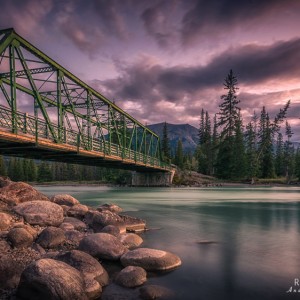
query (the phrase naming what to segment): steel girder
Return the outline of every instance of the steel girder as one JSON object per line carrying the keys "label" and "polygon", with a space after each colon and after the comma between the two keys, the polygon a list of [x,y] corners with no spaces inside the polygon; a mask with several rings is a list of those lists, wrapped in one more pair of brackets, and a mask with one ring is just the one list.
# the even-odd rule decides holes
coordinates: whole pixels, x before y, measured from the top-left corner
{"label": "steel girder", "polygon": [[[34,135],[38,144],[39,138],[47,138],[53,142],[75,145],[80,149],[95,151],[101,151],[108,155],[118,156],[123,159],[132,158],[137,162],[144,162],[150,166],[169,169],[168,165],[164,164],[161,160],[159,141],[159,137],[145,126],[63,67],[16,33],[13,29],[0,30],[0,88],[3,97],[0,92],[0,127],[10,128],[13,133],[23,132]],[[1,102],[6,102],[4,107]]]}

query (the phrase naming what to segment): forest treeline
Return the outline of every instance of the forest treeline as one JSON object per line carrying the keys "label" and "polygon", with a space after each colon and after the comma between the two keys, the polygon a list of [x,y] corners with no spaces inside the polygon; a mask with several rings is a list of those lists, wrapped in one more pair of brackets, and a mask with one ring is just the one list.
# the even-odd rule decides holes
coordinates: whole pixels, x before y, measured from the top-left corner
{"label": "forest treeline", "polygon": [[6,157],[0,156],[0,175],[6,176],[15,181],[40,182],[66,181],[87,182],[98,182],[120,184],[130,184],[131,175],[129,171],[104,168],[93,166],[89,166],[56,162],[41,161],[30,159],[11,157]]}
{"label": "forest treeline", "polygon": [[188,169],[196,171],[203,174],[215,176],[222,179],[235,180],[249,180],[253,182],[259,178],[280,178],[284,177],[288,184],[293,178],[300,179],[300,151],[299,147],[295,148],[291,140],[293,135],[292,128],[286,117],[290,104],[289,100],[278,112],[272,119],[264,105],[259,113],[254,112],[250,121],[246,124],[243,120],[239,105],[240,101],[237,96],[238,84],[237,78],[231,69],[224,81],[225,94],[221,96],[221,102],[218,112],[212,116],[202,108],[200,119],[199,130],[198,134],[199,140],[197,148],[193,155],[183,153],[181,140],[179,140],[174,154],[171,153],[168,140],[168,131],[166,123],[164,127],[162,141],[162,151],[164,159],[172,162],[182,169]]}

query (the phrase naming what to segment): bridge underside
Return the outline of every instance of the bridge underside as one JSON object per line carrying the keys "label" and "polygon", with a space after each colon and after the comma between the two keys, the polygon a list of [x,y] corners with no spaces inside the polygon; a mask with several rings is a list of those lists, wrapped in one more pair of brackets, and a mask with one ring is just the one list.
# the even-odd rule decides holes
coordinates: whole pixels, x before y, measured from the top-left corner
{"label": "bridge underside", "polygon": [[0,155],[14,156],[19,157],[61,162],[68,163],[111,168],[124,169],[150,173],[163,172],[167,173],[167,170],[158,168],[154,169],[149,167],[146,163],[138,162],[134,157],[121,159],[120,156],[108,155],[103,152],[85,150],[72,145],[54,143],[46,139],[38,139],[38,144],[33,136],[27,135],[14,134],[0,129]]}

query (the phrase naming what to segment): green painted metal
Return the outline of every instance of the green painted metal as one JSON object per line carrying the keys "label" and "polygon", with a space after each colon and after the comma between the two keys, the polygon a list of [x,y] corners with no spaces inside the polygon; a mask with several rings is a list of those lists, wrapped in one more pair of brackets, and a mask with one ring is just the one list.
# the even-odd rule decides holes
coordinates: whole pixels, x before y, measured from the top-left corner
{"label": "green painted metal", "polygon": [[[153,167],[165,168],[169,170],[170,166],[161,161],[161,157],[158,136],[137,120],[60,65],[16,33],[13,29],[0,30],[0,127],[10,128],[13,133],[21,132],[35,136],[37,146],[40,138],[46,138],[55,143],[72,145],[76,146],[78,154],[81,150],[98,151],[106,155],[119,157],[124,160],[133,160],[137,163],[143,163]],[[2,98],[8,107],[2,105]],[[26,109],[25,114],[21,110]]]}

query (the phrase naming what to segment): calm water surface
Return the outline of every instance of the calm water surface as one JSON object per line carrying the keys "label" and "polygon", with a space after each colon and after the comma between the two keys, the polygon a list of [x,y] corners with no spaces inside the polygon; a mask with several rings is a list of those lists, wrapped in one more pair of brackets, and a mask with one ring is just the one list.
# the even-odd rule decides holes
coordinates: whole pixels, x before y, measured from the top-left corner
{"label": "calm water surface", "polygon": [[[121,206],[128,214],[145,219],[149,228],[161,228],[141,234],[144,241],[143,246],[172,251],[182,258],[182,266],[174,271],[158,276],[150,276],[148,282],[163,285],[176,291],[177,299],[233,300],[264,299],[300,299],[300,293],[286,293],[292,287],[298,289],[294,284],[294,280],[300,277],[300,188],[293,187],[283,188],[273,187],[239,188],[209,188],[205,189],[191,188],[180,189],[176,188],[125,188],[105,187],[62,186],[58,187],[37,187],[46,194],[69,193],[86,205],[94,206],[107,202],[112,202]],[[211,244],[201,244],[197,242],[206,240],[215,241]]]}

